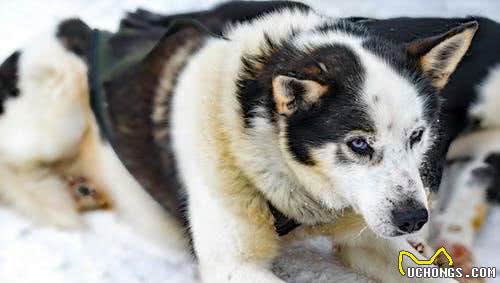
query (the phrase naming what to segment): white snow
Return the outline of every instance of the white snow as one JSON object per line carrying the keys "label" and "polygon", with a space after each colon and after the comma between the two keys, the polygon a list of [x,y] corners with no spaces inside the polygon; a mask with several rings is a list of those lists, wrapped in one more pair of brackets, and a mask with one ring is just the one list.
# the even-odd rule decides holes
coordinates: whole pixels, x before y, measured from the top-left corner
{"label": "white snow", "polygon": [[[33,283],[44,282],[59,283],[100,282],[105,283],[180,282],[185,283],[196,282],[196,271],[193,263],[174,256],[167,250],[162,250],[141,238],[111,212],[98,212],[85,215],[86,228],[79,231],[62,231],[52,228],[37,226],[6,208],[0,208],[0,283]],[[17,47],[29,43],[29,39],[44,31],[61,19],[77,15],[94,27],[114,30],[124,11],[142,7],[160,12],[169,13],[207,8],[220,1],[210,0],[110,0],[106,1],[90,0],[18,0],[14,1],[2,0],[0,4],[0,62]],[[377,1],[361,0],[311,0],[311,4],[322,12],[336,16],[369,16],[373,17],[408,16],[451,16],[484,15],[500,21],[500,0],[476,0],[410,1],[388,0]],[[362,278],[349,272],[339,265],[329,252],[329,241],[318,239],[295,244],[286,248],[275,269],[293,282],[330,282],[333,275],[337,278],[348,278],[352,282],[368,282]],[[481,266],[500,266],[500,207],[495,207],[477,241],[476,250]],[[500,282],[500,277],[489,282]]]}

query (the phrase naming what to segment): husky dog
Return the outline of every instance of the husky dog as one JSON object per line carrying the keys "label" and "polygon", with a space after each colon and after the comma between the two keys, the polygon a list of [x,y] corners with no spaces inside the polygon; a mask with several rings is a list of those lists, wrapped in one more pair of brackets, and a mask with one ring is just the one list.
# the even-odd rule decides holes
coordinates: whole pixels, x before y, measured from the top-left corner
{"label": "husky dog", "polygon": [[[446,177],[437,204],[432,234],[436,234],[437,238],[433,241],[436,246],[447,246],[449,252],[455,260],[455,265],[463,267],[465,271],[470,270],[473,257],[471,253],[472,241],[486,214],[490,202],[499,200],[498,179],[498,149],[494,145],[498,116],[494,109],[498,103],[500,75],[499,69],[500,57],[497,53],[498,43],[494,39],[500,39],[499,24],[486,18],[476,17],[481,27],[467,55],[456,72],[452,75],[449,84],[440,92],[444,102],[440,114],[441,125],[437,144],[429,155],[428,161],[434,165],[431,173],[433,177],[428,179],[431,191],[437,191],[441,178],[441,172],[450,144],[454,142],[453,150],[449,153],[446,168]],[[371,31],[395,43],[407,43],[422,37],[435,36],[454,26],[464,23],[468,19],[458,18],[399,18],[380,20],[365,18],[349,18],[349,20],[362,25]],[[203,23],[216,33],[221,33],[224,23],[233,22],[239,17],[244,20],[252,17],[252,11],[270,12],[272,2],[237,2],[221,5],[213,10],[176,15],[164,16],[142,11],[130,14],[126,22],[145,21],[151,24],[168,26],[181,19],[194,19]],[[286,233],[296,227],[278,216],[278,231]],[[472,151],[462,145],[466,140],[470,145],[470,140],[474,140],[474,148],[482,149]],[[298,4],[289,1],[290,6]]]}
{"label": "husky dog", "polygon": [[[202,279],[207,282],[282,282],[266,268],[278,251],[279,239],[273,225],[271,210],[275,209],[297,222],[333,234],[343,243],[342,256],[353,268],[385,282],[401,281],[401,277],[389,266],[400,249],[411,249],[402,236],[419,231],[428,220],[428,189],[420,175],[421,167],[437,138],[439,99],[438,93],[465,54],[477,28],[477,22],[466,23],[438,36],[419,39],[404,45],[393,45],[349,21],[331,19],[305,9],[284,9],[250,22],[234,26],[223,33],[224,39],[210,39],[192,56],[178,76],[172,92],[171,127],[173,150],[180,176],[188,197],[188,215]],[[366,224],[368,231],[356,238]]]}

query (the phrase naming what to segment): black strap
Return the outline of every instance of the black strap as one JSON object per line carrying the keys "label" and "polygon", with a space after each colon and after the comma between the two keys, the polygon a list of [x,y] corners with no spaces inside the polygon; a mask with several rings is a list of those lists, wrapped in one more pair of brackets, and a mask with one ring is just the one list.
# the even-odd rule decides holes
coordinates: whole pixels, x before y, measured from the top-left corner
{"label": "black strap", "polygon": [[287,234],[299,226],[300,226],[300,224],[294,220],[290,218],[289,218],[282,213],[269,202],[268,203],[272,215],[273,215],[275,222],[274,221],[275,230],[279,236],[283,236]]}
{"label": "black strap", "polygon": [[88,76],[90,91],[90,103],[98,124],[101,134],[111,142],[112,137],[111,130],[111,120],[109,116],[108,105],[108,101],[105,92],[103,91],[101,79],[102,67],[102,62],[100,46],[104,43],[102,43],[101,33],[97,28],[92,31],[89,64],[89,69]]}

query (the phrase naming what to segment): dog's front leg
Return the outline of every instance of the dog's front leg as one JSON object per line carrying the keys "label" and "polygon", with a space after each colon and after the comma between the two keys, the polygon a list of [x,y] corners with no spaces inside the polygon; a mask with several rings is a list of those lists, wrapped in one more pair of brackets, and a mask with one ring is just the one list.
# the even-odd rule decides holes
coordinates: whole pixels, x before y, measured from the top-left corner
{"label": "dog's front leg", "polygon": [[224,282],[251,283],[257,282],[262,283],[276,283],[283,282],[270,271],[269,265],[277,253],[279,239],[274,230],[272,218],[267,204],[260,194],[242,190],[234,194],[229,194],[204,187],[191,188],[189,195],[189,215],[195,250],[199,261],[199,268],[202,282],[209,282],[220,283]]}
{"label": "dog's front leg", "polygon": [[[388,283],[425,282],[429,283],[434,282],[450,283],[458,281],[450,278],[410,278],[399,273],[398,261],[400,251],[408,251],[415,255],[419,260],[427,260],[416,250],[408,242],[405,238],[394,238],[390,239],[382,238],[377,236],[367,229],[367,230],[353,240],[349,240],[342,244],[339,250],[339,255],[344,262],[356,271],[380,282]],[[418,265],[404,256],[403,265],[404,271],[409,267],[416,267]]]}

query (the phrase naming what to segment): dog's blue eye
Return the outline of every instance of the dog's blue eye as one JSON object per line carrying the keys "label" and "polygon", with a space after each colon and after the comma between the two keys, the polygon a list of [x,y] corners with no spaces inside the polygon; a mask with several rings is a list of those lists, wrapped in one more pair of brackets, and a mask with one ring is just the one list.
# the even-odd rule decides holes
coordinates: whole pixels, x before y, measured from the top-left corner
{"label": "dog's blue eye", "polygon": [[348,142],[348,147],[349,145],[350,149],[356,153],[363,155],[368,155],[372,153],[372,150],[365,138],[359,137]]}
{"label": "dog's blue eye", "polygon": [[413,148],[414,145],[420,142],[423,136],[424,130],[425,129],[419,129],[412,133],[412,135],[410,137],[410,148]]}
{"label": "dog's blue eye", "polygon": [[362,138],[358,138],[352,141],[352,146],[358,149],[362,149],[363,150],[367,148],[368,146],[367,142],[363,139]]}

